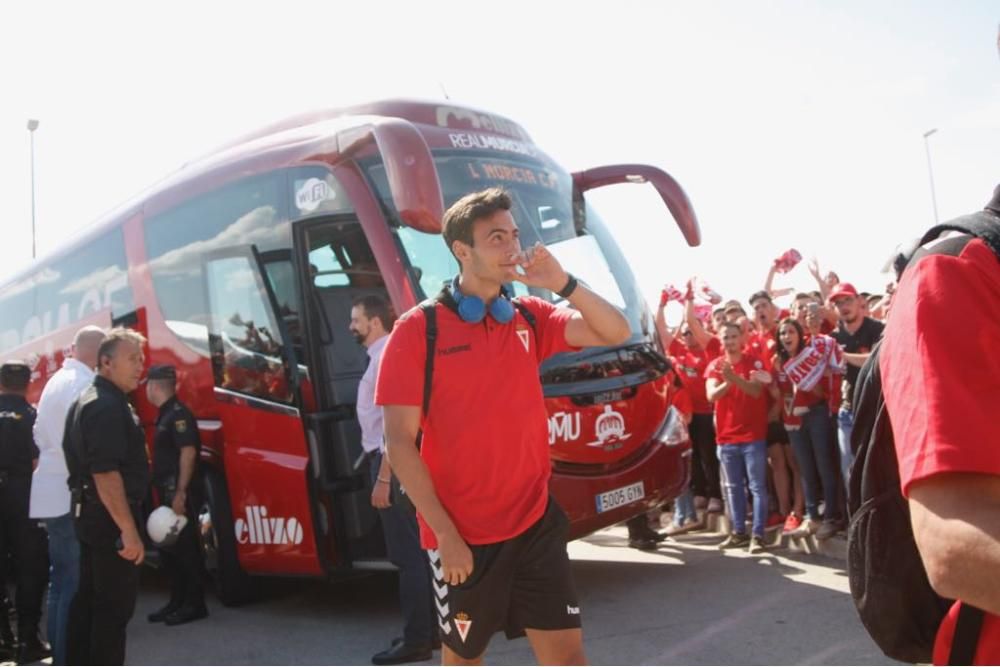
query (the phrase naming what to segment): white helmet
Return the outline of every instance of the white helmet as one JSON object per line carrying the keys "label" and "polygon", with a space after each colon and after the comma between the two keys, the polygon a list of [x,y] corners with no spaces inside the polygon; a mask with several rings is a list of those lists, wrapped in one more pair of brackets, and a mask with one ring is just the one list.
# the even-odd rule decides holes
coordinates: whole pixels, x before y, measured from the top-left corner
{"label": "white helmet", "polygon": [[180,533],[186,525],[188,520],[186,516],[175,514],[171,507],[163,505],[157,508],[149,515],[146,526],[148,535],[157,546],[169,546],[175,543]]}

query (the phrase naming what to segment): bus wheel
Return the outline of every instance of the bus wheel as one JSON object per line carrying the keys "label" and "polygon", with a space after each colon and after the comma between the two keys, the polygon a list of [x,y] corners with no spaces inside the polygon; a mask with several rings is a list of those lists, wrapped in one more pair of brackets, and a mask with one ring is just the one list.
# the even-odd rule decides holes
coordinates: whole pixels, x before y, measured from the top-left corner
{"label": "bus wheel", "polygon": [[203,475],[204,499],[199,512],[200,538],[205,567],[213,582],[220,601],[226,606],[236,606],[250,601],[256,596],[256,581],[243,571],[239,563],[233,521],[226,484],[221,474],[212,469],[206,469]]}

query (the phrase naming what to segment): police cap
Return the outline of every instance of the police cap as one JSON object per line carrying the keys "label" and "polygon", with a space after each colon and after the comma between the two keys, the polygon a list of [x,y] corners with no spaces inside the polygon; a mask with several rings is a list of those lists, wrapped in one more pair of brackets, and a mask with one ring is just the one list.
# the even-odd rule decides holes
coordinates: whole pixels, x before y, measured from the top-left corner
{"label": "police cap", "polygon": [[176,382],[176,370],[173,365],[165,364],[154,365],[149,368],[147,376],[149,380],[164,380]]}
{"label": "police cap", "polygon": [[18,360],[10,360],[0,365],[0,385],[10,388],[21,388],[25,387],[30,383],[31,373],[30,367],[22,361]]}

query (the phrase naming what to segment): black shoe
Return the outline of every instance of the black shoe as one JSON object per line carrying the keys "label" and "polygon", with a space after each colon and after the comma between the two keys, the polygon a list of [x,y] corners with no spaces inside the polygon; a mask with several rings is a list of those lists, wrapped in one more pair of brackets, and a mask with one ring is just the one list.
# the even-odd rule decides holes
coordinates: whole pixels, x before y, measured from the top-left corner
{"label": "black shoe", "polygon": [[21,634],[17,652],[16,662],[20,665],[24,665],[32,663],[38,662],[51,656],[52,654],[50,645],[46,642],[42,641],[38,636],[37,631],[29,631]]}
{"label": "black shoe", "polygon": [[628,544],[630,548],[645,551],[652,551],[657,549],[658,544],[656,540],[648,537],[642,537],[638,538],[630,538]]}
{"label": "black shoe", "polygon": [[732,548],[738,548],[747,547],[750,542],[750,538],[748,535],[739,533],[731,533],[724,541],[718,545],[719,549],[724,550]]}
{"label": "black shoe", "polygon": [[[439,633],[435,632],[432,640],[431,645],[433,650],[440,650],[442,645]],[[391,646],[395,647],[402,644],[404,641],[404,637],[397,637],[392,640]]]}
{"label": "black shoe", "polygon": [[375,654],[371,660],[372,664],[377,665],[395,665],[416,662],[426,661],[432,659],[432,650],[430,646],[422,647],[411,647],[400,641],[399,645],[394,643],[388,650]]}
{"label": "black shoe", "polygon": [[192,607],[188,606],[182,607],[166,616],[165,623],[168,626],[180,625],[202,619],[208,617],[208,612],[206,607],[203,605],[199,607]]}
{"label": "black shoe", "polygon": [[171,601],[159,610],[149,614],[147,617],[149,623],[155,623],[164,622],[169,615],[181,608],[181,603]]}
{"label": "black shoe", "polygon": [[767,545],[763,538],[755,535],[750,538],[748,549],[748,554],[753,555],[759,554],[767,548]]}

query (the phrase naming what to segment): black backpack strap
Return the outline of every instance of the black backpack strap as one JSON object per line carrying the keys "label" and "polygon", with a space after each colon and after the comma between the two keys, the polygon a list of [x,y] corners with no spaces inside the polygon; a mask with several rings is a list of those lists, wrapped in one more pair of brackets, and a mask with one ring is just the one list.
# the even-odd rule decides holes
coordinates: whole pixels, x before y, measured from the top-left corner
{"label": "black backpack strap", "polygon": [[424,373],[424,385],[422,405],[422,416],[426,418],[429,411],[431,394],[431,390],[434,367],[434,361],[436,354],[436,342],[438,334],[436,312],[437,300],[427,300],[420,304],[420,309],[424,312],[426,332],[426,357]]}
{"label": "black backpack strap", "polygon": [[989,208],[975,213],[957,218],[932,228],[921,239],[920,246],[929,243],[947,231],[957,231],[981,239],[1000,259],[1000,215]]}
{"label": "black backpack strap", "polygon": [[975,654],[984,618],[984,612],[977,608],[961,602],[949,656],[949,665],[974,665]]}
{"label": "black backpack strap", "polygon": [[511,302],[526,321],[528,322],[537,341],[537,320],[535,316],[526,305],[516,298],[510,300]]}

